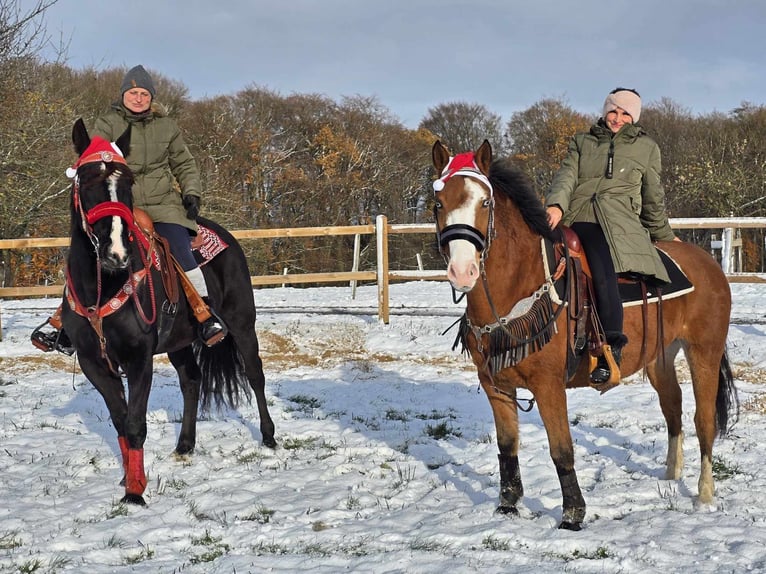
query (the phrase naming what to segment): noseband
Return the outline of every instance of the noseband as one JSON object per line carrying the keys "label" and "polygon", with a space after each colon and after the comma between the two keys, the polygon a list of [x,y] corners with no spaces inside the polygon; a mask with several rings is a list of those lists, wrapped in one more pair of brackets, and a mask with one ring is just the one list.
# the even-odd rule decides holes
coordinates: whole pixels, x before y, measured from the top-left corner
{"label": "noseband", "polygon": [[468,168],[462,168],[453,172],[449,172],[440,179],[434,182],[434,188],[436,196],[444,187],[444,182],[452,177],[458,175],[476,179],[488,187],[490,193],[489,204],[489,217],[486,237],[481,231],[472,225],[460,223],[448,225],[441,230],[438,226],[438,218],[434,217],[437,224],[437,239],[442,253],[444,256],[444,249],[448,243],[454,240],[464,240],[470,242],[480,254],[480,258],[483,262],[489,250],[494,232],[494,204],[493,187],[487,176],[478,169]]}

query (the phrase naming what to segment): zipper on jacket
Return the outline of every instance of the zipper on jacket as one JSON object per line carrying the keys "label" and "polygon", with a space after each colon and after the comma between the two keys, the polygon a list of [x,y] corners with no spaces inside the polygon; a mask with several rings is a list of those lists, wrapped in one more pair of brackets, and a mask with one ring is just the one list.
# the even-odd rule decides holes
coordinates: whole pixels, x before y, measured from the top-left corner
{"label": "zipper on jacket", "polygon": [[613,178],[614,147],[614,140],[611,138],[608,154],[605,176],[608,180]]}

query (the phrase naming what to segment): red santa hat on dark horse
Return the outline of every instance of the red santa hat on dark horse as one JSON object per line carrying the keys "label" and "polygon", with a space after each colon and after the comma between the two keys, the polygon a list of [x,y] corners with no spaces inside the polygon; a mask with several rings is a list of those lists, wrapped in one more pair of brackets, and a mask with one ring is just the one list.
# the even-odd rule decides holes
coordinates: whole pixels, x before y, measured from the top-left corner
{"label": "red santa hat on dark horse", "polygon": [[98,136],[94,136],[89,145],[83,153],[73,165],[66,170],[66,176],[71,179],[75,177],[77,170],[81,165],[97,161],[110,162],[126,163],[124,159],[123,154],[116,144]]}

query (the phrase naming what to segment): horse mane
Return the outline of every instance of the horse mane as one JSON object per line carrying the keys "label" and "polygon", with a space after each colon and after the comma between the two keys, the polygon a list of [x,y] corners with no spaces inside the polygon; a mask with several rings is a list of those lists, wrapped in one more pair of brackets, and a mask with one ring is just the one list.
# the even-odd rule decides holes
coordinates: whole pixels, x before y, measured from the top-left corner
{"label": "horse mane", "polygon": [[558,237],[557,233],[550,228],[545,208],[540,198],[535,191],[531,179],[518,168],[512,164],[511,160],[504,158],[493,160],[490,167],[489,178],[495,192],[500,192],[515,203],[528,226],[534,233],[555,241]]}

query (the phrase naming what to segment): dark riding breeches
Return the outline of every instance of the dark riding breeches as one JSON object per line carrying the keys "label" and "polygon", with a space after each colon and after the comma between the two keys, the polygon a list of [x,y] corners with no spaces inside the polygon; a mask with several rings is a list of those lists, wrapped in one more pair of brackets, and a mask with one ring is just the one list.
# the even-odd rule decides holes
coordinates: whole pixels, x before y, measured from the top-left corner
{"label": "dark riding breeches", "polygon": [[623,327],[623,309],[617,281],[617,276],[607,241],[599,224],[595,223],[573,223],[571,227],[579,237],[587,258],[591,271],[596,300],[596,308],[605,333],[622,333]]}
{"label": "dark riding breeches", "polygon": [[154,225],[157,232],[167,240],[172,254],[179,263],[184,271],[190,271],[198,266],[191,249],[191,239],[189,229],[181,225],[175,224],[154,222]]}

